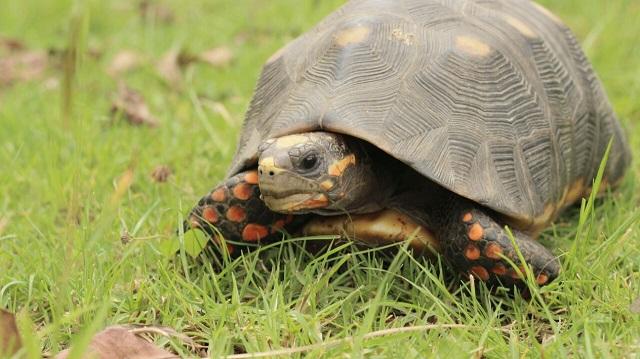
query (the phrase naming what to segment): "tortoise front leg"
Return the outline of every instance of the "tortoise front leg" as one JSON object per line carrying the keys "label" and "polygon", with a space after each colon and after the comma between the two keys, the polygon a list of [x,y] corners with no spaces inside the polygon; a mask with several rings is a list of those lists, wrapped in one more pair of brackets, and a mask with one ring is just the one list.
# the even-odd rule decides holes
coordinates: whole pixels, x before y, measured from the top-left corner
{"label": "tortoise front leg", "polygon": [[200,199],[197,205],[190,212],[188,223],[188,227],[200,229],[209,235],[214,243],[220,244],[220,234],[224,239],[228,250],[231,255],[236,255],[259,244],[280,239],[283,231],[292,231],[299,227],[303,217],[278,213],[271,211],[260,198],[260,190],[258,184],[258,175],[256,169],[236,174],[216,187],[208,194]]}
{"label": "tortoise front leg", "polygon": [[[464,205],[458,207],[450,217],[450,221],[441,230],[441,244],[444,255],[449,259],[454,266],[464,272],[469,273],[491,285],[499,283],[506,285],[521,285],[525,271],[510,238],[505,229],[483,210],[472,205]],[[539,285],[543,285],[553,280],[558,276],[560,268],[557,258],[546,248],[523,232],[512,231],[516,244],[526,263],[531,267]],[[517,271],[514,266],[518,267]]]}

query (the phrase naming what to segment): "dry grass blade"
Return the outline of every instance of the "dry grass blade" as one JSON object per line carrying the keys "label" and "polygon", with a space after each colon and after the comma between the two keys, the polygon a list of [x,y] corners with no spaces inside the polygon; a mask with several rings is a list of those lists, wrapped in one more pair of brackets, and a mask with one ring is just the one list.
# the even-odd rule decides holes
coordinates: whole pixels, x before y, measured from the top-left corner
{"label": "dry grass blade", "polygon": [[[146,359],[180,358],[174,354],[160,348],[138,336],[129,327],[121,326],[113,326],[107,328],[94,336],[84,357],[89,357],[102,359],[113,358]],[[67,349],[58,354],[55,359],[66,359],[71,351]]]}
{"label": "dry grass blade", "polygon": [[185,344],[189,346],[194,349],[206,349],[206,347],[199,344],[189,337],[185,335],[180,333],[173,329],[168,327],[156,326],[148,326],[144,327],[134,328],[129,329],[130,332],[137,335],[144,334],[155,334],[160,335],[166,337],[172,337],[176,338],[180,340]]}
{"label": "dry grass blade", "polygon": [[[314,344],[303,346],[264,352],[237,354],[227,356],[224,358],[231,359],[258,358],[265,357],[288,356],[293,354],[306,352],[318,349],[328,349],[343,344],[352,342],[354,339],[353,335],[345,338],[327,341],[328,342]],[[438,325],[434,325],[412,326],[406,327],[385,329],[368,333],[362,336],[363,340],[395,334],[424,331],[436,329],[469,329],[473,327],[461,324],[446,324]]]}
{"label": "dry grass blade", "polygon": [[157,126],[159,123],[155,116],[152,115],[141,94],[134,90],[123,84],[120,84],[117,95],[112,104],[111,111],[113,115],[122,114],[131,124],[138,125],[145,125],[153,127]]}
{"label": "dry grass blade", "polygon": [[0,309],[0,357],[11,357],[22,348],[22,344],[16,323],[15,316],[7,311]]}

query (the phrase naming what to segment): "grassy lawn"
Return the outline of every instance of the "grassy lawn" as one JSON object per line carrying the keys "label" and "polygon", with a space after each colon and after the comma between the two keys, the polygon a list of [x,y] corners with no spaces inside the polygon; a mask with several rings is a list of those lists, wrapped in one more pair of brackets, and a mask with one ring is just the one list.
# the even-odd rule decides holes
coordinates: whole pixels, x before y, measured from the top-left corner
{"label": "grassy lawn", "polygon": [[[630,304],[640,296],[639,165],[637,160],[620,189],[596,202],[593,212],[574,209],[543,234],[542,240],[561,256],[563,272],[559,280],[534,292],[532,301],[492,294],[481,285],[460,280],[445,264],[412,258],[405,250],[393,257],[340,244],[323,256],[312,256],[302,249],[302,240],[293,239],[236,260],[219,273],[192,258],[197,235],[175,236],[175,230],[193,204],[224,177],[260,67],[269,55],[341,4],[343,0],[171,0],[143,18],[136,1],[24,0],[0,2],[0,35],[22,39],[29,48],[61,51],[76,43],[81,55],[72,77],[56,66],[39,80],[0,87],[0,307],[19,313],[30,353],[55,353],[73,343],[82,343],[103,326],[121,323],[169,325],[209,348],[203,353],[212,357],[313,346],[304,354],[313,357],[355,356],[378,357],[549,357],[573,355],[581,357],[629,357],[640,354],[640,311]],[[602,80],[627,132],[636,157],[640,154],[640,3],[636,0],[546,0],[541,2],[561,16],[576,32]],[[226,45],[234,54],[233,62],[220,68],[198,63],[186,67],[180,84],[168,83],[156,72],[156,62],[171,48],[197,53]],[[111,102],[121,80],[142,93],[160,126],[133,126],[110,115]],[[106,72],[114,56],[123,50],[140,52],[141,66],[115,79]],[[150,173],[161,164],[173,170],[167,182],[154,182]],[[178,339],[158,339],[183,355],[193,355]]]}

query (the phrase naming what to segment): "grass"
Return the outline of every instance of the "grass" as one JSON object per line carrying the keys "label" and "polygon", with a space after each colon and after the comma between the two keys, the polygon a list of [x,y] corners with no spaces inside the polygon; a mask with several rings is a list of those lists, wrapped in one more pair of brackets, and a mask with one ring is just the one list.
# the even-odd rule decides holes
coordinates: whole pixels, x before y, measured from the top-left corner
{"label": "grass", "polygon": [[[27,341],[27,354],[37,358],[39,350],[53,354],[72,343],[80,344],[105,325],[120,323],[158,324],[173,327],[207,346],[209,357],[258,352],[316,357],[538,357],[542,356],[629,357],[640,355],[640,314],[630,310],[630,304],[640,296],[640,242],[637,176],[640,172],[637,160],[620,189],[595,203],[593,212],[572,210],[544,234],[542,240],[561,256],[564,272],[557,281],[541,289],[534,288],[532,301],[491,294],[480,283],[460,281],[444,263],[415,259],[402,250],[394,257],[338,244],[328,253],[317,257],[305,252],[300,239],[288,240],[232,262],[220,272],[191,259],[189,246],[194,234],[176,238],[174,231],[196,199],[224,177],[261,64],[270,54],[342,3],[338,0],[313,1],[307,0],[167,1],[162,3],[173,11],[174,22],[166,24],[158,18],[141,18],[133,1],[27,0],[0,2],[0,34],[21,38],[31,47],[65,49],[72,43],[79,51],[77,70],[64,77],[58,69],[49,75],[54,80],[23,83],[0,90],[0,306],[18,313]],[[575,30],[599,74],[628,134],[636,156],[640,155],[640,24],[637,20],[640,4],[633,0],[547,0],[542,2],[556,12]],[[124,48],[140,51],[150,61],[124,77],[127,83],[143,93],[162,124],[157,128],[133,127],[121,121],[113,123],[109,115],[110,98],[118,83],[104,72],[111,58]],[[199,52],[222,44],[231,47],[237,58],[223,70],[197,64],[187,70],[182,88],[170,87],[157,76],[152,61],[173,47]],[[168,165],[174,172],[168,183],[154,183],[149,175],[157,165]],[[171,345],[184,356],[191,353],[174,340]],[[85,54],[96,49],[104,53],[97,59]],[[131,239],[125,246],[120,239],[125,230]],[[295,353],[302,346],[307,354]]]}

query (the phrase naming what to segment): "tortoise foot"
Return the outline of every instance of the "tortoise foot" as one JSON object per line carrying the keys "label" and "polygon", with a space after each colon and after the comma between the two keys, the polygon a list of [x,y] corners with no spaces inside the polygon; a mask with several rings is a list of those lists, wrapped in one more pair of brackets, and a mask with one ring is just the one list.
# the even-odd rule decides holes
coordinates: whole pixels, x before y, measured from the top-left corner
{"label": "tortoise foot", "polygon": [[[456,267],[493,286],[498,284],[523,287],[525,273],[524,264],[530,266],[535,277],[538,285],[545,285],[558,276],[560,268],[557,258],[547,249],[524,233],[517,231],[512,232],[515,241],[512,242],[506,230],[483,211],[478,209],[470,209],[460,213],[457,220],[450,224],[450,235],[454,237],[447,241],[443,241],[443,246],[447,246],[444,251]],[[524,263],[519,258],[514,242],[524,259]]]}
{"label": "tortoise foot", "polygon": [[225,243],[228,251],[231,255],[238,254],[244,249],[250,249],[258,244],[282,238],[281,231],[287,229],[294,220],[294,216],[274,212],[269,209],[260,198],[260,190],[258,184],[258,175],[256,169],[237,174],[216,187],[199,201],[196,207],[190,211],[188,228],[197,228],[207,233],[215,244]]}

